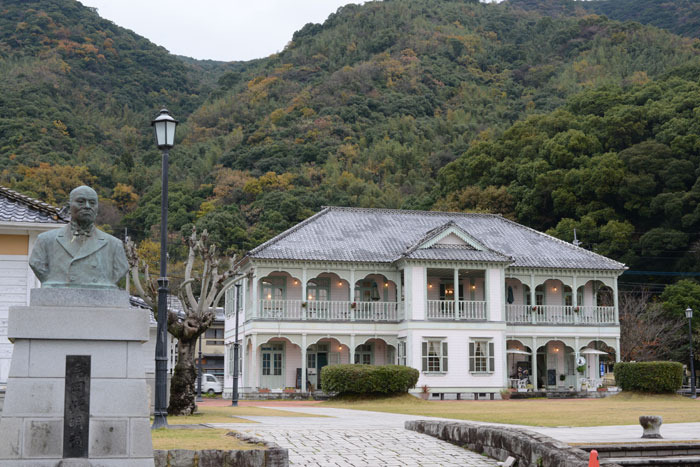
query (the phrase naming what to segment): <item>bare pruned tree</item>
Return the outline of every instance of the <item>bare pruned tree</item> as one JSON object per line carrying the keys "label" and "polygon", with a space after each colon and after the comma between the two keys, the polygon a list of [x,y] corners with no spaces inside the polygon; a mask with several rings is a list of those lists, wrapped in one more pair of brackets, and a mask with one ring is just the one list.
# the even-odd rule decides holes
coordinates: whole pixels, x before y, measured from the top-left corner
{"label": "bare pruned tree", "polygon": [[[184,280],[177,288],[177,294],[182,304],[184,312],[179,314],[174,310],[168,310],[167,319],[168,332],[178,340],[178,359],[171,382],[168,413],[172,415],[188,415],[195,412],[195,384],[197,373],[195,365],[196,345],[197,339],[210,327],[214,320],[216,307],[227,289],[226,280],[234,274],[235,257],[229,258],[230,264],[221,272],[223,258],[219,254],[215,245],[209,243],[206,229],[200,235],[193,229],[192,234],[185,239],[189,248]],[[125,248],[130,266],[130,277],[136,292],[152,309],[157,320],[157,280],[150,276],[147,263],[139,259],[135,245],[128,241]],[[196,268],[198,273],[192,273]]]}
{"label": "bare pruned tree", "polygon": [[663,311],[661,303],[653,302],[651,293],[646,289],[639,289],[630,291],[621,292],[619,296],[619,312],[621,340],[621,360],[626,361],[649,361],[669,358],[675,348],[680,345],[679,338],[680,332],[685,324],[683,320],[679,318],[670,317]]}

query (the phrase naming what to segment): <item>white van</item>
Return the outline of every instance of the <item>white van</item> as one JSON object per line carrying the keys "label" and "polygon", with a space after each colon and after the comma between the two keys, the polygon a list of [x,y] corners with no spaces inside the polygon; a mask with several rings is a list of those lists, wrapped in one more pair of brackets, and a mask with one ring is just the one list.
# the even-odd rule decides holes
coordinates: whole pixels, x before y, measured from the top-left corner
{"label": "white van", "polygon": [[[218,380],[217,377],[212,374],[203,373],[202,389],[201,387],[202,393],[214,394],[223,392],[223,383]],[[197,388],[197,380],[195,383],[195,391]]]}

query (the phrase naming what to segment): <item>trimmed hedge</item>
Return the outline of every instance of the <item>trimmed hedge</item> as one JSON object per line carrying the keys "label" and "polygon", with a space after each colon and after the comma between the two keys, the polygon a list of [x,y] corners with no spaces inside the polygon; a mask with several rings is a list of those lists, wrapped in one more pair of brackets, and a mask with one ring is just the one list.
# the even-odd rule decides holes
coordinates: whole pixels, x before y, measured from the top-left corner
{"label": "trimmed hedge", "polygon": [[343,364],[339,365],[325,366],[321,372],[322,387],[325,392],[335,392],[339,394],[389,394],[404,393],[415,386],[419,377],[419,371],[413,368],[399,365],[379,365]]}
{"label": "trimmed hedge", "polygon": [[614,365],[614,374],[617,385],[623,390],[648,392],[653,393],[665,393],[674,392],[681,388],[683,377],[683,368],[682,364],[676,362],[672,362],[654,361],[656,362],[619,362]]}

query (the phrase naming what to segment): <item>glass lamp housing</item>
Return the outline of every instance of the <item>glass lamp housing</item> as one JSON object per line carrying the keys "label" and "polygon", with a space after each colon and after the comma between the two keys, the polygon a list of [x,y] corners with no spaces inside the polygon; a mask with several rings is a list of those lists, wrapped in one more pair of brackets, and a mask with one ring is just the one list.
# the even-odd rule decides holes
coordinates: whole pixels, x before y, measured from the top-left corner
{"label": "glass lamp housing", "polygon": [[693,311],[692,308],[688,307],[685,311],[685,314],[687,319],[691,319],[693,315]]}
{"label": "glass lamp housing", "polygon": [[175,130],[178,123],[170,114],[167,109],[163,108],[155,119],[151,123],[154,128],[157,147],[160,149],[171,149],[174,145]]}

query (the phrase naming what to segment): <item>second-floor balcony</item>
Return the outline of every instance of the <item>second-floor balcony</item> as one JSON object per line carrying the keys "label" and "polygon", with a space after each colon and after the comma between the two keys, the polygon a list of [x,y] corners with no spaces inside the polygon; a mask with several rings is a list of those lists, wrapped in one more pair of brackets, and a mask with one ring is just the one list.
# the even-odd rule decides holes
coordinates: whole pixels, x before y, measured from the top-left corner
{"label": "second-floor balcony", "polygon": [[487,320],[486,301],[460,301],[438,300],[427,300],[427,318],[430,320]]}
{"label": "second-floor balcony", "polygon": [[507,324],[529,324],[552,325],[578,325],[582,324],[595,325],[612,325],[617,324],[615,318],[615,308],[611,306],[579,306],[543,305],[532,306],[528,305],[506,305],[506,320]]}
{"label": "second-floor balcony", "polygon": [[298,321],[341,321],[397,322],[403,320],[403,303],[379,301],[372,302],[326,301],[276,300],[258,300],[252,319],[265,320]]}

